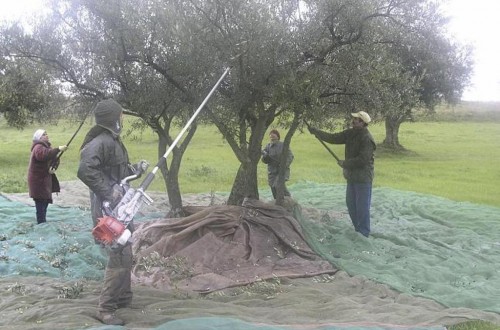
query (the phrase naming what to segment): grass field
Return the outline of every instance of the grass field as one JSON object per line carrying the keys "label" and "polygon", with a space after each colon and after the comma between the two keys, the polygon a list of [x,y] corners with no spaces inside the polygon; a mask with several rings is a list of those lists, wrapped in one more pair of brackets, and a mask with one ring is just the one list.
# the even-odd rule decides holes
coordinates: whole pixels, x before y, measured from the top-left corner
{"label": "grass field", "polygon": [[[459,115],[453,115],[448,108],[435,117],[418,122],[404,123],[400,131],[400,143],[409,150],[398,154],[389,153],[379,148],[376,154],[374,187],[387,187],[441,196],[452,200],[484,204],[500,207],[500,119],[486,120],[489,115],[483,111],[472,117],[459,110]],[[229,191],[239,165],[229,146],[213,126],[202,126],[198,131],[183,159],[180,179],[181,193],[195,193],[215,191]],[[0,190],[7,193],[27,191],[26,172],[29,159],[32,134],[40,125],[31,126],[21,131],[7,126],[4,119],[0,119],[0,167]],[[302,180],[327,183],[345,183],[340,169],[322,145],[309,133],[299,133],[294,136],[291,146],[295,159],[292,165],[289,185]],[[149,131],[141,134],[133,133],[124,137],[131,161],[146,159],[154,166],[158,160],[157,137]],[[62,158],[62,162],[57,172],[60,180],[75,180],[79,157],[78,149],[91,124],[84,126]],[[44,126],[54,146],[66,144],[79,124],[62,121],[57,125]],[[369,127],[377,143],[381,143],[386,132],[383,123],[375,123]],[[267,189],[265,164],[259,164],[259,187]],[[162,178],[158,176],[148,190],[165,191]],[[343,159],[343,146],[332,145],[331,149]]]}
{"label": "grass field", "polygon": [[[433,117],[420,118],[419,122],[403,123],[400,132],[400,142],[407,148],[406,152],[395,154],[378,149],[376,155],[376,170],[375,187],[387,187],[436,195],[454,200],[495,206],[500,207],[500,109],[473,104],[452,109],[444,109]],[[229,191],[238,168],[238,163],[229,146],[213,126],[204,126],[198,131],[183,160],[180,181],[182,193],[194,193],[216,191]],[[0,191],[7,193],[27,191],[26,174],[29,159],[32,134],[41,125],[33,125],[21,131],[7,126],[4,119],[0,117]],[[303,180],[328,183],[345,183],[340,170],[333,159],[314,137],[307,133],[295,135],[291,147],[295,156],[290,184]],[[132,161],[146,159],[154,166],[158,158],[157,139],[150,131],[140,134],[136,133],[123,137]],[[60,180],[75,180],[79,157],[78,150],[85,134],[90,127],[90,123],[83,127],[62,159],[62,163],[57,173]],[[62,121],[57,125],[44,126],[54,146],[66,144],[79,124]],[[497,325],[481,321],[471,321],[449,327],[454,330],[489,330],[498,329]],[[384,139],[384,123],[375,123],[369,127],[378,144]],[[267,189],[265,165],[259,164],[259,187]],[[162,178],[158,177],[148,189],[158,191],[165,191]],[[342,159],[344,146],[330,146]]]}

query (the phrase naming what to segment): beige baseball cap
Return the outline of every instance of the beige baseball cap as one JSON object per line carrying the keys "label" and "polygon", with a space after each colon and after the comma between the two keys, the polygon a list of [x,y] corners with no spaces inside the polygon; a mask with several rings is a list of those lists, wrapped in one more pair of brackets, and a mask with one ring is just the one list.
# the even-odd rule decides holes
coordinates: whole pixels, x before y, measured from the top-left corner
{"label": "beige baseball cap", "polygon": [[350,114],[354,117],[360,118],[364,123],[368,124],[371,120],[370,116],[365,112],[363,111],[358,111],[360,112],[352,113]]}

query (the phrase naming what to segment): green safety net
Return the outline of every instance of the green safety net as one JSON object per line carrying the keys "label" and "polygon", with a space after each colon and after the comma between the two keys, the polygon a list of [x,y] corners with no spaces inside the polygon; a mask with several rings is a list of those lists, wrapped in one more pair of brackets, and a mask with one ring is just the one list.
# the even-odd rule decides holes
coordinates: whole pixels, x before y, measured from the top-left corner
{"label": "green safety net", "polygon": [[157,330],[237,330],[363,330],[367,329],[374,330],[394,330],[398,329],[411,330],[447,330],[443,327],[402,327],[387,325],[375,325],[361,324],[363,323],[346,325],[338,324],[324,324],[320,326],[308,324],[282,326],[267,324],[245,322],[237,319],[229,318],[208,318],[194,318],[171,321],[154,329]]}
{"label": "green safety net", "polygon": [[[410,295],[429,298],[449,307],[461,307],[500,313],[500,270],[500,208],[453,201],[433,196],[384,188],[374,188],[372,199],[372,235],[367,239],[353,231],[345,205],[345,185],[318,184],[309,182],[301,182],[290,187],[293,196],[303,210],[296,209],[295,215],[301,223],[309,244],[317,253],[340,269],[352,275],[360,275]],[[47,224],[36,225],[34,207],[0,196],[0,279],[39,276],[54,278],[64,281],[78,280],[101,281],[106,258],[101,249],[94,243],[90,233],[91,223],[89,210],[72,207],[49,206]],[[222,316],[208,318],[188,318],[166,322],[154,329],[226,329],[294,329],[396,329],[391,326],[359,324],[348,324],[280,326],[238,320]],[[160,217],[159,213],[138,216],[135,221],[140,222]],[[438,329],[430,327],[395,327],[399,329]],[[263,189],[261,196],[270,200],[269,192]],[[95,329],[117,329],[121,327],[100,327]],[[310,208],[316,210],[315,216],[311,216]]]}
{"label": "green safety net", "polygon": [[[64,207],[49,205],[47,216],[47,222],[41,225],[36,225],[35,208],[19,202],[12,201],[0,195],[0,260],[0,276],[27,276],[38,275],[70,279],[101,280],[107,259],[101,248],[95,244],[91,232],[92,221],[88,210],[77,208]],[[146,216],[138,216],[135,221],[139,222],[158,215],[153,213]]]}
{"label": "green safety net", "polygon": [[[464,307],[478,309],[500,313],[500,272],[498,268],[500,261],[500,208],[491,207],[464,202],[457,202],[434,196],[385,188],[374,188],[372,195],[371,220],[371,236],[367,239],[354,231],[345,204],[345,186],[304,182],[293,186],[293,195],[302,206],[325,210],[319,221],[300,220],[311,246],[316,252],[339,268],[353,275],[361,275],[380,283],[384,283],[401,292],[433,299],[448,307]],[[328,210],[336,210],[341,212],[330,216]]]}

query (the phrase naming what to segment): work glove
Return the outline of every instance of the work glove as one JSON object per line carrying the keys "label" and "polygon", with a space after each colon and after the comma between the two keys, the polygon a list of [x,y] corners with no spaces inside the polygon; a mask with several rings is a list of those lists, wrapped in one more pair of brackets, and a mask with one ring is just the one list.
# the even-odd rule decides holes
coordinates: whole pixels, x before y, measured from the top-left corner
{"label": "work glove", "polygon": [[271,160],[271,159],[267,151],[266,150],[262,150],[262,161],[266,164],[268,164]]}
{"label": "work glove", "polygon": [[142,160],[137,163],[132,165],[130,163],[128,166],[130,170],[131,170],[133,174],[137,175],[137,177],[141,177],[142,175],[147,169],[149,165],[149,164],[146,160]]}
{"label": "work glove", "polygon": [[116,184],[114,186],[113,184],[112,192],[111,196],[109,198],[110,200],[108,201],[111,209],[114,209],[119,203],[122,199],[124,195],[124,190],[120,185]]}
{"label": "work glove", "polygon": [[136,164],[134,166],[135,170],[136,168],[136,173],[140,176],[144,173],[145,173],[149,165],[149,163],[145,160],[141,160]]}
{"label": "work glove", "polygon": [[61,145],[63,146],[59,146],[58,149],[62,152],[66,151],[68,148],[68,146],[66,145]]}
{"label": "work glove", "polygon": [[113,208],[111,206],[111,202],[107,201],[109,200],[104,200],[102,203],[102,211],[103,215],[110,216],[114,215],[113,214]]}
{"label": "work glove", "polygon": [[60,163],[60,159],[58,158],[56,158],[51,164],[49,167],[49,174],[54,174],[56,171]]}
{"label": "work glove", "polygon": [[137,165],[138,170],[142,172],[143,174],[146,171],[149,166],[149,163],[145,160],[140,160]]}

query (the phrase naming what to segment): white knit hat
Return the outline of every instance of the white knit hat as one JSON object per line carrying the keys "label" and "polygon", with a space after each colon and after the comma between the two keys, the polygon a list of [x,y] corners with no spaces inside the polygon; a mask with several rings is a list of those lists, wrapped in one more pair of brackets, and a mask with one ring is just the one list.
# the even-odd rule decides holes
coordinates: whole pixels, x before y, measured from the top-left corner
{"label": "white knit hat", "polygon": [[37,141],[40,140],[40,139],[46,131],[43,129],[39,129],[37,130],[36,130],[33,136],[33,141]]}

